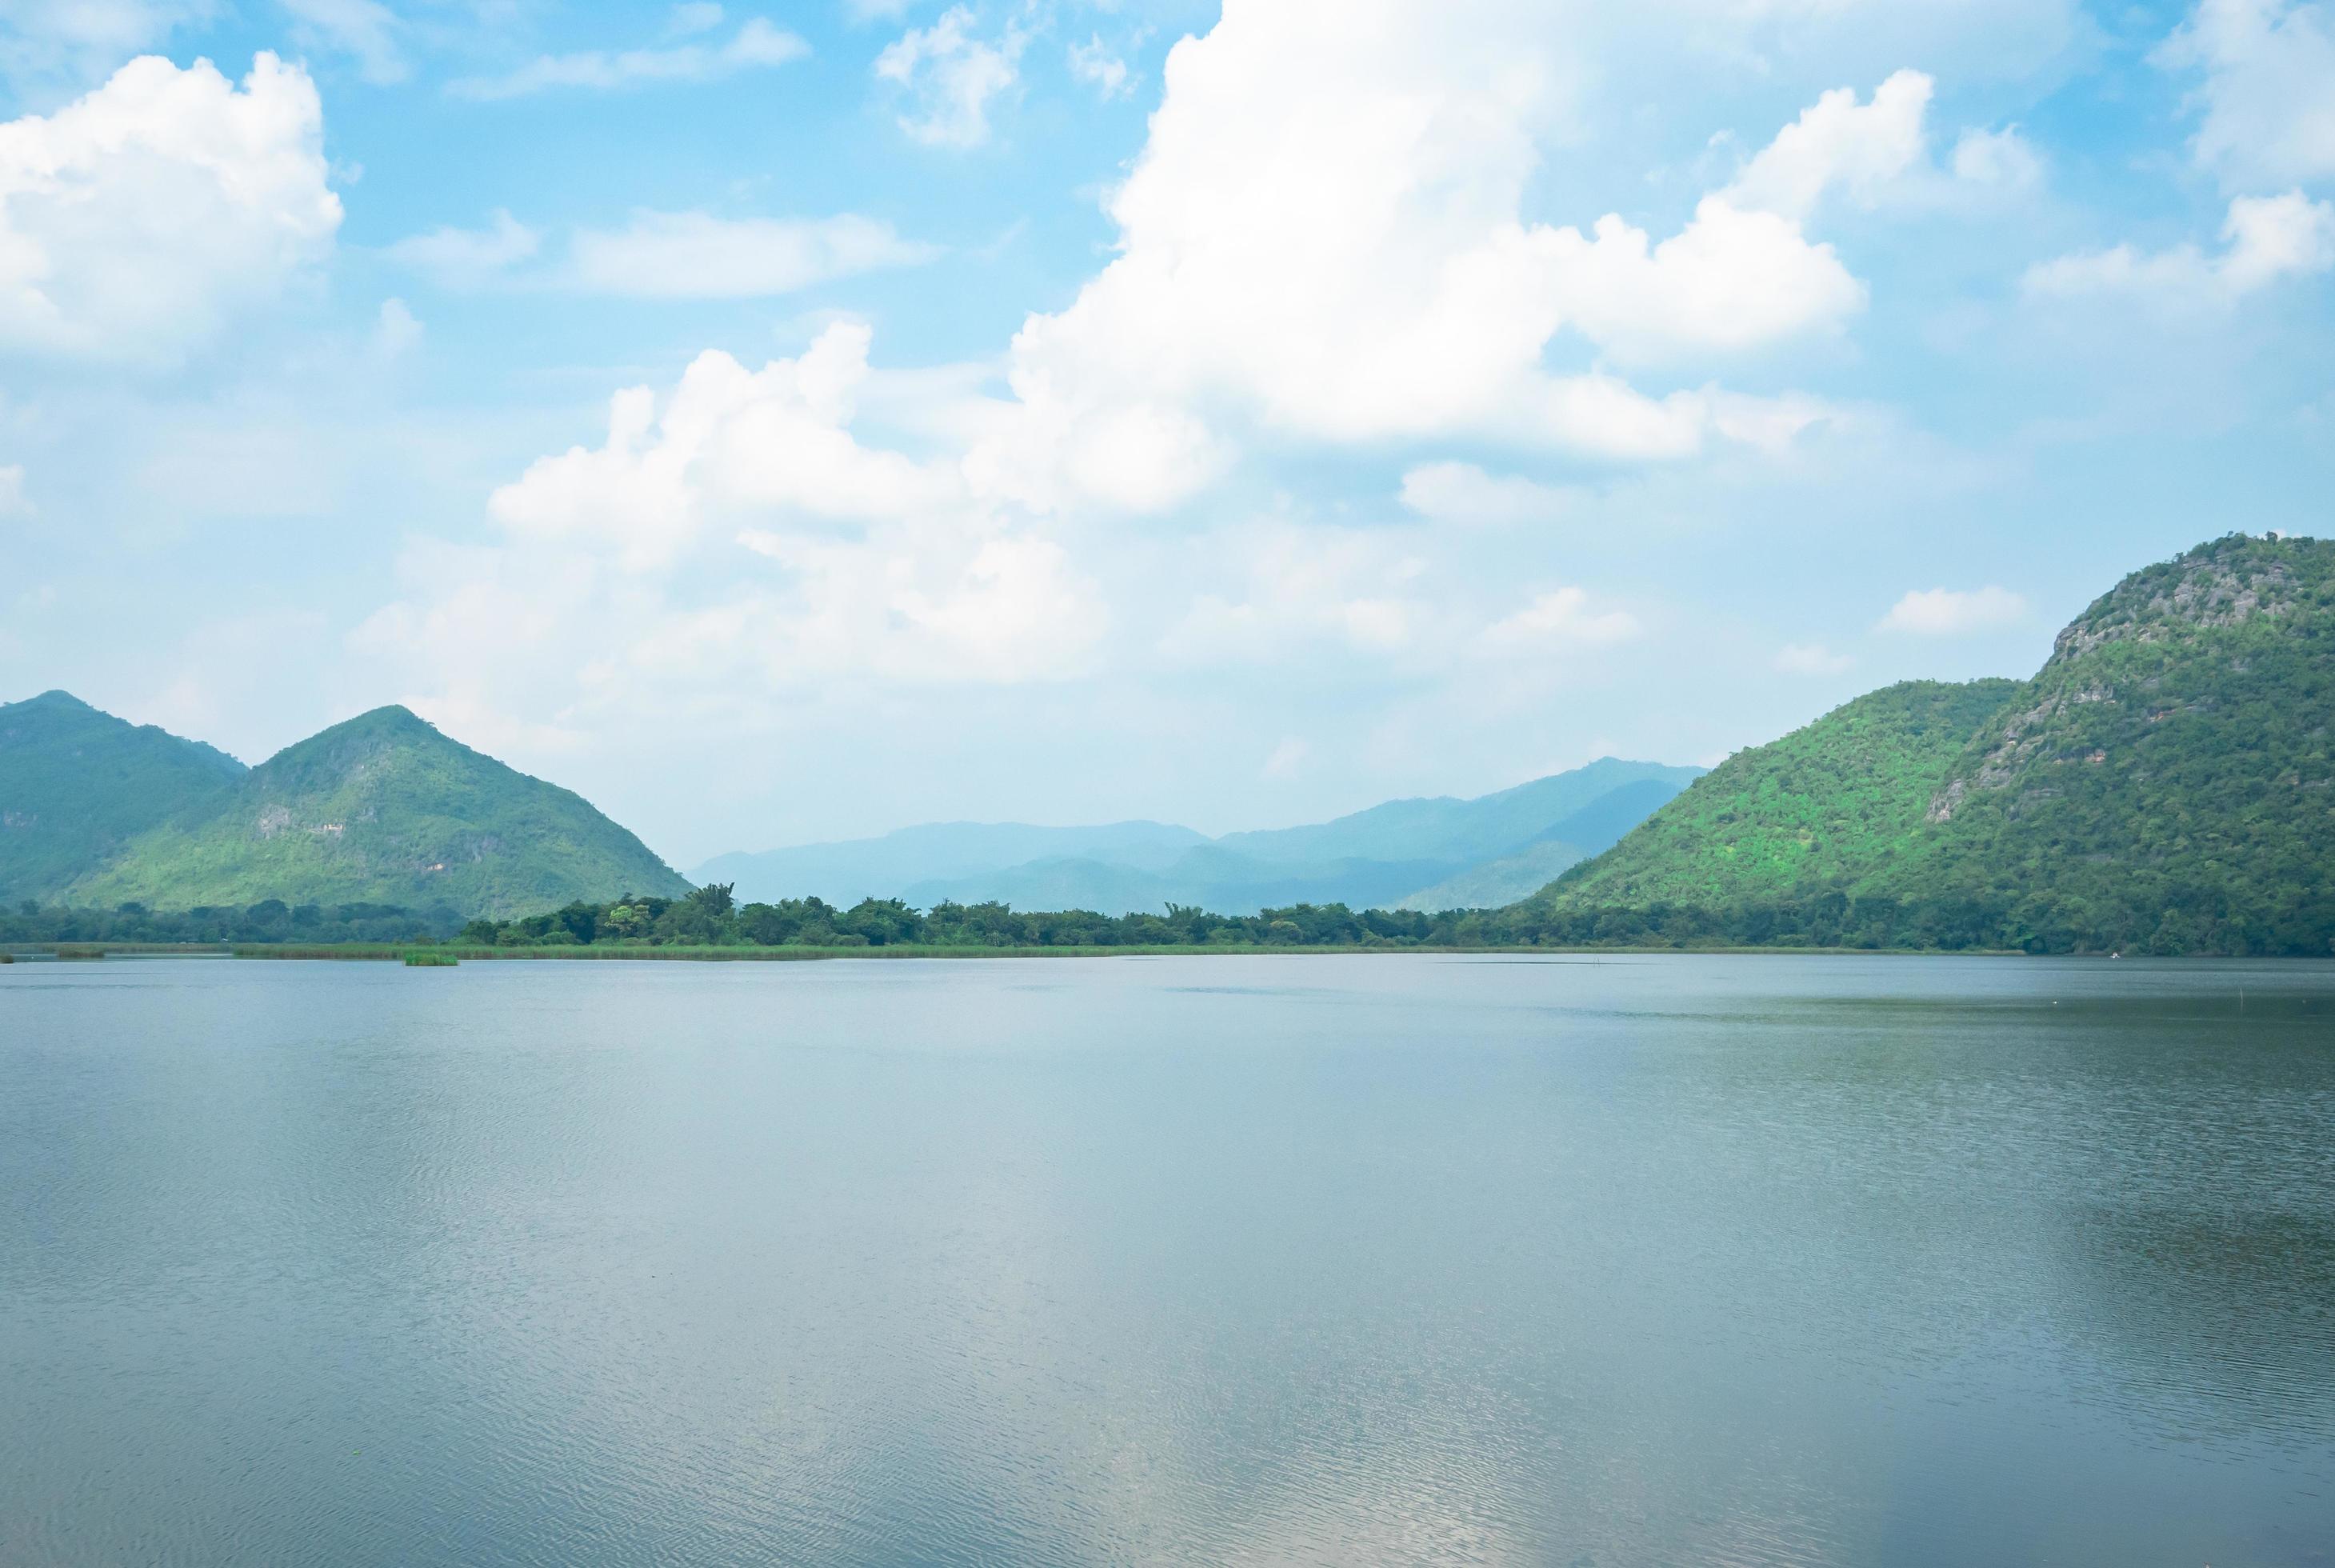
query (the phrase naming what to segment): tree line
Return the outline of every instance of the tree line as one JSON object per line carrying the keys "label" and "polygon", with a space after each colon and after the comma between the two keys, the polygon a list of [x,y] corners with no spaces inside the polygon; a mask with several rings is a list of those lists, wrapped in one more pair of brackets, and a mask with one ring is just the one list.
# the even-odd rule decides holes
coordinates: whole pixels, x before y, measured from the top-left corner
{"label": "tree line", "polygon": [[1532,902],[1500,909],[1427,913],[1303,904],[1235,916],[1170,904],[1162,913],[1022,912],[999,903],[943,904],[923,912],[895,899],[872,899],[841,909],[815,897],[738,905],[732,885],[712,884],[679,899],[629,895],[605,904],[576,902],[542,915],[459,924],[453,912],[365,904],[292,905],[272,899],[247,906],[159,912],[131,903],[109,911],[18,905],[0,913],[0,944],[418,944],[441,940],[469,947],[797,947],[817,949],[901,946],[983,949],[1154,947],[1435,949],[1532,947],[1582,949],[1785,948],[2325,957],[2335,951],[2335,894],[2301,890],[2266,907],[2215,886],[2156,886],[2146,897],[2093,904],[2078,895],[2002,899],[1958,895],[1913,900],[1827,889],[1728,907],[1661,901],[1636,906],[1551,907]]}
{"label": "tree line", "polygon": [[157,911],[139,903],[125,903],[110,909],[41,905],[30,900],[0,910],[0,944],[396,944],[437,940],[451,934],[460,925],[460,914],[446,907],[420,912],[383,904],[294,905],[272,898],[248,905],[198,907],[182,911]]}
{"label": "tree line", "polygon": [[1530,902],[1503,908],[1425,913],[1303,904],[1238,916],[1169,904],[1162,913],[1024,912],[999,903],[943,904],[921,912],[896,899],[867,899],[845,910],[814,897],[737,905],[733,885],[714,884],[677,900],[629,896],[609,905],[577,904],[518,920],[470,922],[456,939],[475,945],[644,944],[838,947],[913,945],[998,948],[1184,946],[1421,948],[1841,948],[1863,950],[2326,956],[2335,950],[2335,896],[2301,897],[2268,915],[2215,887],[2158,886],[2151,901],[2101,905],[2034,895],[2013,901],[1953,895],[1915,900],[1828,888],[1728,907],[1662,901],[1639,906],[1553,907]]}

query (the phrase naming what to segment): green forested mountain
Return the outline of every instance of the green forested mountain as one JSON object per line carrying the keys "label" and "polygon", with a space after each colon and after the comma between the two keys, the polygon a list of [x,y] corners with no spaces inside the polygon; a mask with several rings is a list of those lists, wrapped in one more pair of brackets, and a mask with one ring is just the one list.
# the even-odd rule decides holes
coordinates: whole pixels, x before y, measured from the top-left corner
{"label": "green forested mountain", "polygon": [[202,743],[175,737],[153,726],[136,726],[96,710],[62,691],[0,706],[0,901],[43,900],[117,852],[126,841],[177,812],[199,808],[223,795],[246,770],[239,761]]}
{"label": "green forested mountain", "polygon": [[1639,906],[1660,902],[1726,905],[1751,902],[1803,886],[1860,877],[1913,853],[1925,834],[1925,815],[1959,755],[2019,686],[2010,680],[1961,684],[1912,681],[1868,693],[1771,744],[1737,753],[1693,784],[1606,853],[1562,880],[1553,891],[1570,903]]}
{"label": "green forested mountain", "polygon": [[2232,535],[2130,576],[2062,632],[2045,667],[2027,682],[1897,686],[1851,703],[1786,739],[1730,759],[1601,858],[1545,889],[1533,908],[1562,927],[1635,912],[1721,939],[1834,938],[2069,950],[2329,953],[2335,937],[2335,542]]}
{"label": "green forested mountain", "polygon": [[2232,536],[2131,576],[2061,633],[2050,658],[1962,751],[1925,812],[1926,853],[1915,863],[1878,869],[1873,884],[1884,892],[1971,901],[2005,910],[2012,929],[2088,931],[2099,944],[2182,951],[2265,949],[2327,952],[2335,922],[2335,542]]}
{"label": "green forested mountain", "polygon": [[289,905],[379,904],[471,915],[527,913],[578,899],[606,900],[626,892],[676,895],[689,886],[633,836],[569,791],[527,776],[447,738],[405,709],[390,706],[362,715],[286,749],[198,806],[172,813],[62,889],[57,902],[105,907],[131,901],[162,909],[247,905],[275,898]]}

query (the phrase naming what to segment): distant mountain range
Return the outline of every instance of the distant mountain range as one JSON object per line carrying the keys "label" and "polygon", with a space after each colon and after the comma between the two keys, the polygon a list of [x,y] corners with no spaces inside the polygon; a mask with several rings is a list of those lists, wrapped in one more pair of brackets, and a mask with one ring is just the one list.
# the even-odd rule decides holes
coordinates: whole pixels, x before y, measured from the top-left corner
{"label": "distant mountain range", "polygon": [[385,904],[453,916],[526,914],[576,899],[605,900],[626,892],[677,896],[690,886],[634,837],[571,792],[522,774],[451,740],[403,708],[383,708],[323,731],[251,769],[209,747],[108,716],[63,692],[0,707],[0,899],[104,907],[134,902],[159,910],[246,905],[274,898],[290,905]]}
{"label": "distant mountain range", "polygon": [[1809,939],[2073,950],[2328,954],[2335,942],[2335,542],[2232,535],[2131,575],[2059,634],[2051,657],[2030,681],[1901,684],[1859,698],[1781,740],[1733,756],[1596,859],[1561,877],[1531,905],[1562,940],[1643,924],[1741,942]]}
{"label": "distant mountain range", "polygon": [[897,897],[916,907],[998,900],[1022,909],[1086,909],[1113,915],[1184,904],[1231,915],[1303,902],[1440,909],[1445,896],[1496,905],[1524,898],[1562,869],[1604,849],[1700,774],[1699,769],[1608,760],[1476,799],[1434,799],[1391,801],[1322,824],[1208,837],[1189,828],[1140,821],[1082,828],[964,823],[919,826],[875,838],[720,857],[693,869],[696,881],[734,883],[741,901],[815,896],[844,907],[867,897]]}

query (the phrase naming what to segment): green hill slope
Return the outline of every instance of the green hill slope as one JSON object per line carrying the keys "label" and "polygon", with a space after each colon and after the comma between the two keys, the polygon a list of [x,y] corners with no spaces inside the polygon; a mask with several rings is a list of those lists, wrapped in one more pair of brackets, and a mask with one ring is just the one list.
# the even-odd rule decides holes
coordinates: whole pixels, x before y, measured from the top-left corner
{"label": "green hill slope", "polygon": [[1871,869],[1866,884],[1874,892],[1968,900],[2005,913],[2014,931],[2079,934],[2093,944],[2160,951],[2328,951],[2326,926],[2335,911],[2335,542],[2230,536],[2130,576],[2059,634],[2052,656],[1961,755],[1926,809],[1929,836],[1918,861]]}
{"label": "green hill slope", "polygon": [[2230,536],[2130,576],[2061,633],[2045,667],[2030,682],[1899,686],[1865,697],[1775,743],[1732,758],[1603,857],[1545,888],[1532,905],[1545,921],[1579,925],[1588,913],[1668,909],[1651,927],[1725,940],[1838,940],[2080,951],[2328,953],[2335,935],[2335,542]]}
{"label": "green hill slope", "polygon": [[1663,902],[1731,905],[1768,898],[1802,886],[1866,875],[1914,852],[1925,834],[1926,811],[1976,733],[2020,688],[2014,681],[1996,680],[1961,684],[1914,681],[1866,694],[1771,744],[1739,752],[1698,780],[1603,855],[1561,880],[1544,895],[1576,905],[1642,905]]}
{"label": "green hill slope", "polygon": [[526,914],[580,899],[601,902],[626,892],[676,896],[689,885],[629,833],[567,790],[527,776],[451,740],[402,707],[366,713],[296,744],[246,774],[208,807],[180,814],[132,838],[114,861],[63,889],[63,901],[104,906],[131,900],[166,910],[280,899],[288,904],[377,903],[470,915]]}
{"label": "green hill slope", "polygon": [[243,763],[208,746],[105,714],[60,690],[0,707],[0,901],[41,900],[100,866],[128,840],[178,812],[200,808],[221,797],[245,771]]}

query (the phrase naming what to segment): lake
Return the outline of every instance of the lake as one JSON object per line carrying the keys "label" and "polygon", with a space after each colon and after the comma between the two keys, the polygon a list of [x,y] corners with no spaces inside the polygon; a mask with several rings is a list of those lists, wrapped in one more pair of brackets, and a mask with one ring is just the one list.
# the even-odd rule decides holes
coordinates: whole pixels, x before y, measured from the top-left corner
{"label": "lake", "polygon": [[958,962],[384,964],[175,960],[0,967],[0,1559],[12,1563],[1223,1563],[2301,1564],[2335,1562],[2335,970],[2322,965],[1821,957],[1300,956]]}

